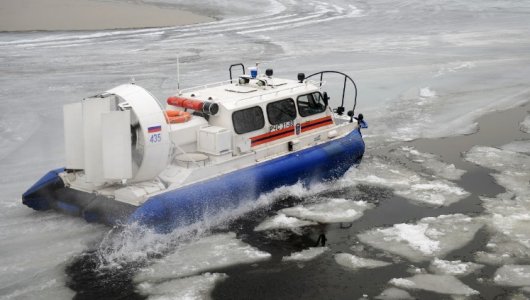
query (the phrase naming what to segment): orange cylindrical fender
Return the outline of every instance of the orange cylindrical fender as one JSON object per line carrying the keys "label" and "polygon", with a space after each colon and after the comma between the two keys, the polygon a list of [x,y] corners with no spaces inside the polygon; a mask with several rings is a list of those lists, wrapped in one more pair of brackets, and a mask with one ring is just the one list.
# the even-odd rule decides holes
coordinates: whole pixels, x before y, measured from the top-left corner
{"label": "orange cylindrical fender", "polygon": [[219,110],[219,106],[217,103],[209,101],[204,101],[197,99],[188,98],[177,96],[172,96],[167,99],[167,103],[170,105],[176,106],[188,109],[192,109],[199,112],[202,112],[209,115],[213,115],[217,114]]}
{"label": "orange cylindrical fender", "polygon": [[165,112],[166,116],[166,120],[171,124],[178,123],[183,123],[188,121],[191,119],[191,115],[189,112],[174,110],[166,110]]}

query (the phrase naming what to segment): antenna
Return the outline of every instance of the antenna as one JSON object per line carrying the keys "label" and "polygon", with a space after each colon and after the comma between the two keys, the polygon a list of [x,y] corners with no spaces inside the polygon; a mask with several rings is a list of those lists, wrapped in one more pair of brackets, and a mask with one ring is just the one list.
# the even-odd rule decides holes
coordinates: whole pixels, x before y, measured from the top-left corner
{"label": "antenna", "polygon": [[177,92],[180,96],[180,66],[179,57],[177,54]]}

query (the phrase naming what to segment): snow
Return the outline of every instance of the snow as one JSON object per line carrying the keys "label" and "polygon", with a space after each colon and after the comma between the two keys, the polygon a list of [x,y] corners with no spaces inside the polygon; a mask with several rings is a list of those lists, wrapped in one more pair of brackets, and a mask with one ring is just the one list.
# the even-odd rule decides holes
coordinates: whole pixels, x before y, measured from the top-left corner
{"label": "snow", "polygon": [[530,287],[530,265],[504,265],[498,269],[495,273],[493,278],[495,283],[502,286],[521,287]]}
{"label": "snow", "polygon": [[520,123],[520,127],[521,131],[528,133],[530,133],[530,116],[528,116]]}
{"label": "snow", "polygon": [[455,277],[454,276],[446,275],[418,274],[408,278],[395,278],[389,281],[390,283],[398,287],[411,290],[418,289],[429,291],[442,294],[468,296],[479,294],[479,292],[470,288]]}
{"label": "snow", "polygon": [[293,253],[289,256],[286,256],[282,257],[282,261],[308,261],[313,259],[321,255],[325,252],[329,250],[329,248],[327,247],[310,247],[310,248],[302,250],[303,251]]}
{"label": "snow", "polygon": [[468,275],[474,272],[483,267],[484,266],[475,263],[469,262],[463,262],[459,260],[453,261],[449,261],[436,258],[430,263],[429,270],[434,273],[443,275],[464,276]]}
{"label": "snow", "polygon": [[365,268],[370,269],[382,267],[387,266],[392,264],[387,262],[382,261],[364,258],[352,254],[346,253],[339,253],[334,255],[334,260],[335,258],[336,263],[347,268],[354,270]]}
{"label": "snow", "polygon": [[135,277],[135,282],[140,283],[146,281],[158,281],[197,275],[207,271],[232,265],[239,264],[248,264],[268,260],[271,256],[270,254],[259,250],[243,242],[236,238],[235,233],[225,233],[204,237],[198,240],[179,245],[175,252],[168,255],[155,262],[155,263],[142,269]]}
{"label": "snow", "polygon": [[346,199],[336,198],[323,198],[319,203],[299,205],[294,207],[286,208],[279,211],[288,216],[289,216],[321,223],[329,223],[352,222],[360,218],[365,210],[375,207],[365,201],[354,201]]}
{"label": "snow", "polygon": [[435,257],[441,257],[448,253],[465,245],[472,240],[475,234],[483,225],[481,221],[461,214],[456,214],[452,215],[444,215],[436,217],[430,217],[421,219],[415,224],[396,224],[388,228],[378,228],[366,231],[357,235],[360,241],[376,248],[405,257],[412,261],[417,262],[429,260]]}
{"label": "snow", "polygon": [[254,231],[262,231],[280,229],[292,229],[301,227],[306,226],[316,225],[317,223],[311,221],[303,220],[293,217],[289,217],[282,213],[280,213],[273,217],[267,219],[255,227]]}
{"label": "snow", "polygon": [[206,300],[211,299],[210,294],[216,284],[222,281],[228,277],[226,274],[216,273],[203,273],[205,274],[195,276],[153,283],[147,282],[143,282],[137,286],[139,292],[147,297],[151,300],[179,299],[186,300]]}
{"label": "snow", "polygon": [[[358,184],[365,184],[385,187],[394,189],[395,193],[411,200],[415,203],[437,207],[442,206],[446,206],[459,201],[469,196],[469,193],[454,183],[442,178],[434,179],[430,178],[426,175],[413,171],[403,166],[390,161],[384,161],[380,158],[376,157],[367,157],[359,167],[347,175],[352,181]],[[443,177],[448,177],[452,179],[457,179],[463,174],[462,171],[436,160],[433,156],[426,159],[425,166]],[[408,150],[403,153],[404,156],[409,155],[413,161],[421,158]],[[447,169],[446,173],[441,170]]]}
{"label": "snow", "polygon": [[379,295],[375,297],[375,299],[382,300],[411,300],[415,299],[406,291],[393,287],[385,289],[380,295]]}

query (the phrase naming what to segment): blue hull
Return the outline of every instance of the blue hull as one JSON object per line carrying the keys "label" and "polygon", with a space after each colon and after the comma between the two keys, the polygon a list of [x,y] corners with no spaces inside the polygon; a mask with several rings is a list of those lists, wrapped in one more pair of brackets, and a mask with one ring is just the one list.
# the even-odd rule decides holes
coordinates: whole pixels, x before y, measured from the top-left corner
{"label": "blue hull", "polygon": [[[175,228],[189,225],[224,210],[234,208],[247,201],[254,201],[262,194],[282,186],[294,184],[301,181],[307,184],[313,181],[329,180],[342,176],[351,166],[360,162],[364,153],[365,145],[359,130],[354,130],[345,137],[293,153],[227,174],[151,197],[141,206],[136,208],[108,199],[99,199],[94,195],[91,199],[90,194],[81,196],[62,192],[65,188],[57,175],[62,169],[52,171],[46,175],[23,195],[23,203],[37,210],[53,208],[84,217],[88,221],[94,221],[111,224],[123,221],[140,223],[155,228],[160,232],[168,232]],[[69,198],[82,198],[74,202]]]}

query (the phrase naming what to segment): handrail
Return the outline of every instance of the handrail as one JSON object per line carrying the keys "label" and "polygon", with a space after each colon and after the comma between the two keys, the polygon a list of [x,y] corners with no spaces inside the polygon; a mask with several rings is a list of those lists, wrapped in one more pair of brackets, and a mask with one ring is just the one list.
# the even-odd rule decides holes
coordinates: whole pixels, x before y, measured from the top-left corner
{"label": "handrail", "polygon": [[229,68],[230,81],[232,81],[232,67],[239,66],[243,67],[242,68],[242,72],[244,76],[245,74],[245,68],[243,64],[244,63],[238,63],[236,64],[232,64]]}
{"label": "handrail", "polygon": [[306,79],[318,75],[320,75],[320,81],[322,84],[324,74],[329,73],[342,75],[344,76],[344,80],[342,98],[341,105],[337,110],[338,115],[342,115],[344,108],[345,95],[347,82],[348,80],[353,84],[355,93],[354,96],[354,102],[352,111],[355,112],[357,99],[357,87],[353,79],[348,75],[344,73],[337,71],[321,71],[307,76]]}

